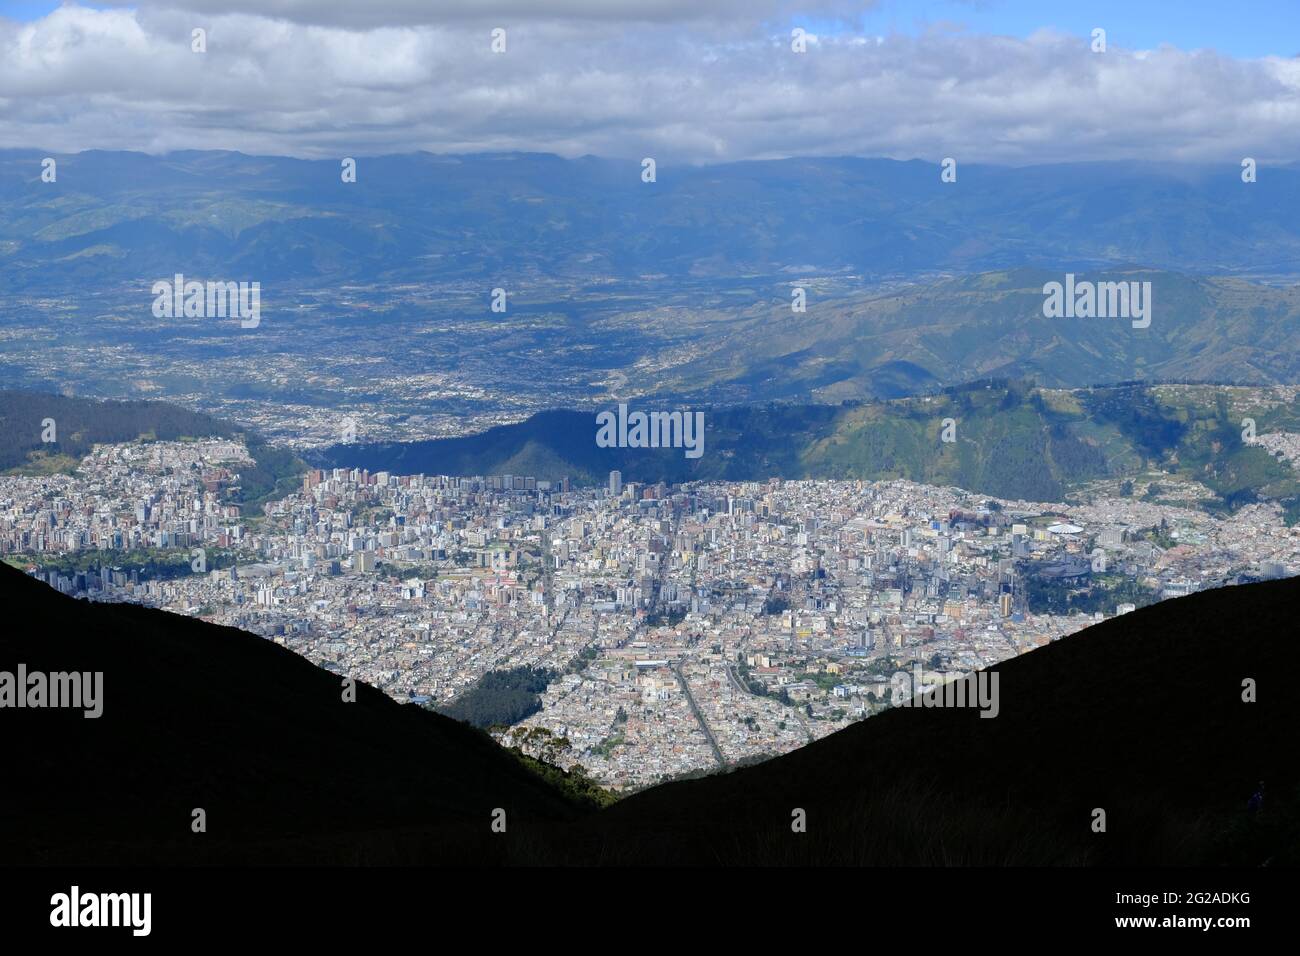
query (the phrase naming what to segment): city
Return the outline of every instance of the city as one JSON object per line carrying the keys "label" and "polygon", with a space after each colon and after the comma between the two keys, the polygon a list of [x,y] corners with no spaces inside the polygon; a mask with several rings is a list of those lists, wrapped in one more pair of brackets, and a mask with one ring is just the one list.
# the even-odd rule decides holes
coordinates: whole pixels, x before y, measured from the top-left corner
{"label": "city", "polygon": [[[1300,568],[1300,527],[1287,527],[1275,502],[1250,505],[1225,518],[1100,486],[1086,504],[1006,500],[901,480],[717,482],[637,485],[612,472],[606,488],[579,487],[518,475],[451,477],[341,469],[308,471],[299,490],[244,518],[228,497],[252,457],[238,439],[98,444],[73,475],[0,476],[0,554],[69,595],[164,608],[263,635],[337,674],[373,684],[398,700],[444,707],[492,672],[531,667],[549,676],[537,710],[497,737],[620,791],[790,751],[891,706],[891,676],[918,664],[940,683],[1014,656],[1141,605],[1223,585],[1292,575]],[[1258,439],[1279,454],[1294,452],[1296,435],[1273,434]],[[1191,493],[1163,478],[1161,492]]]}

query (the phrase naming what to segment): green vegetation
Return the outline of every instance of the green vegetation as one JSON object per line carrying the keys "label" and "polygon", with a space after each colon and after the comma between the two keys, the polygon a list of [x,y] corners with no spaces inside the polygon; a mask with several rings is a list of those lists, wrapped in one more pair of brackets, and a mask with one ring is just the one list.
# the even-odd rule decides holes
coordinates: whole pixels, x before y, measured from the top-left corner
{"label": "green vegetation", "polygon": [[481,728],[513,725],[540,711],[542,705],[540,695],[558,675],[554,670],[522,666],[503,670],[492,671],[482,676],[473,687],[439,710],[445,715]]}
{"label": "green vegetation", "polygon": [[567,772],[557,765],[573,751],[568,737],[559,737],[543,727],[514,728],[503,740],[508,752],[528,770],[582,805],[594,810],[610,805],[619,798],[616,794],[601,787],[589,777],[581,764],[575,763]]}
{"label": "green vegetation", "polygon": [[768,696],[768,691],[766,685],[759,681],[751,678],[751,668],[746,664],[742,662],[737,665],[737,674],[740,682],[750,694],[757,696]]}
{"label": "green vegetation", "polygon": [[425,582],[430,582],[438,578],[439,570],[436,565],[416,563],[401,563],[390,561],[386,563],[387,569],[393,578],[404,581],[415,578]]}
{"label": "green vegetation", "polygon": [[1287,527],[1292,527],[1300,522],[1300,496],[1296,496],[1288,499],[1283,500],[1283,516]]}
{"label": "green vegetation", "polygon": [[599,649],[592,646],[587,646],[577,655],[573,659],[569,664],[567,670],[568,673],[580,673],[585,670],[590,663],[598,658],[600,653]]}
{"label": "green vegetation", "polygon": [[242,513],[258,513],[264,503],[284,497],[297,489],[306,465],[290,450],[271,446],[255,435],[245,435],[246,446],[255,461],[255,465],[241,469],[241,487],[234,499],[240,504]]}
{"label": "green vegetation", "polygon": [[514,757],[529,770],[567,796],[592,809],[601,809],[618,801],[619,795],[603,788],[589,777],[580,764],[575,764],[570,770],[566,771],[530,756],[518,750],[510,750]]}
{"label": "green vegetation", "polygon": [[1174,547],[1179,543],[1173,537],[1166,521],[1162,519],[1159,525],[1137,530],[1133,535],[1133,541],[1147,541],[1165,550]]}
{"label": "green vegetation", "polygon": [[686,610],[677,609],[669,611],[658,611],[647,615],[644,620],[644,624],[650,627],[665,626],[675,626],[685,620]]}
{"label": "green vegetation", "polygon": [[11,474],[40,475],[73,474],[81,458],[66,454],[52,454],[41,451],[28,452],[27,460],[23,465],[9,469],[7,473]]}
{"label": "green vegetation", "polygon": [[[191,550],[187,548],[171,549],[83,550],[43,556],[23,563],[34,563],[41,571],[54,570],[69,576],[80,572],[97,571],[101,568],[115,568],[127,573],[138,572],[141,580],[167,580],[194,575]],[[207,548],[205,559],[206,571],[217,570],[234,566],[237,562],[235,552]]]}
{"label": "green vegetation", "polygon": [[620,731],[606,737],[598,744],[593,747],[591,752],[599,757],[607,758],[612,754],[613,750],[625,742],[625,735]]}
{"label": "green vegetation", "polygon": [[1121,575],[1093,575],[1085,579],[1061,580],[1046,580],[1030,576],[1024,580],[1024,593],[1029,609],[1036,614],[1068,615],[1077,612],[1092,614],[1098,612],[1113,616],[1118,604],[1131,603],[1140,608],[1156,602],[1159,598],[1158,592],[1142,585],[1132,578]]}
{"label": "green vegetation", "polygon": [[892,657],[884,657],[870,662],[862,669],[867,675],[875,677],[889,677],[904,667],[904,663]]}
{"label": "green vegetation", "polygon": [[[1242,439],[1242,419],[1254,418],[1258,433],[1300,430],[1300,398],[1282,404],[1253,389],[1135,384],[1065,391],[1039,388],[1020,380],[994,379],[948,388],[934,394],[875,403],[845,402],[839,405],[754,405],[713,409],[706,418],[709,455],[689,460],[677,449],[604,449],[594,445],[590,412],[551,411],[476,435],[425,442],[338,446],[322,454],[322,465],[457,474],[530,473],[542,478],[604,483],[609,470],[619,469],[627,481],[749,480],[757,478],[904,479],[963,488],[1003,498],[1058,502],[1097,479],[1119,479],[1119,493],[1159,499],[1166,489],[1143,476],[1162,473],[1202,483],[1215,497],[1193,503],[1224,514],[1257,500],[1283,501],[1289,524],[1300,520],[1300,481],[1292,467]],[[243,468],[232,498],[249,517],[256,517],[263,503],[293,491],[306,465],[296,455],[216,419],[158,402],[101,402],[28,392],[0,391],[0,470],[44,473],[71,470],[95,442],[218,437],[242,438],[257,463]],[[40,439],[43,419],[56,419],[58,443],[44,444]],[[462,551],[453,557],[459,567],[474,565],[476,552]],[[784,597],[772,595],[766,613],[785,610]],[[955,423],[945,442],[944,420]]]}
{"label": "green vegetation", "polygon": [[808,681],[814,683],[821,691],[829,691],[834,687],[842,682],[842,678],[838,675],[826,673],[800,673],[795,678],[800,681]]}

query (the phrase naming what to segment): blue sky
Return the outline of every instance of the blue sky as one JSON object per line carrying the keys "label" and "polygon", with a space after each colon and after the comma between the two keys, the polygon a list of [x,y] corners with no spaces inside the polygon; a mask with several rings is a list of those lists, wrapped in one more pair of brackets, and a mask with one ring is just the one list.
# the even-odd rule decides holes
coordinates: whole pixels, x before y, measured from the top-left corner
{"label": "blue sky", "polygon": [[0,14],[16,20],[27,21],[40,18],[59,6],[59,3],[46,0],[0,0]]}
{"label": "blue sky", "polygon": [[871,32],[914,33],[927,22],[956,21],[967,25],[975,32],[1025,37],[1038,28],[1053,27],[1065,32],[1089,35],[1094,27],[1105,27],[1109,43],[1120,47],[1148,49],[1166,43],[1184,49],[1210,48],[1237,57],[1300,55],[1300,4],[1295,0],[1249,0],[1243,3],[1209,0],[1064,0],[885,0],[863,17],[863,26]]}
{"label": "blue sky", "polygon": [[[861,17],[860,27],[871,33],[917,34],[933,24],[958,22],[975,32],[1024,37],[1045,26],[1086,36],[1098,25],[1107,29],[1109,43],[1120,47],[1150,49],[1166,42],[1182,49],[1210,48],[1239,58],[1269,55],[1300,56],[1300,2],[1296,0],[1249,0],[1245,3],[1231,3],[1224,0],[970,0],[881,0]],[[23,22],[38,19],[59,6],[58,0],[0,0],[0,14]],[[822,33],[838,32],[833,26],[810,17],[792,19]],[[537,0],[538,9],[545,10],[546,0]],[[177,0],[176,6],[184,8],[184,0]]]}

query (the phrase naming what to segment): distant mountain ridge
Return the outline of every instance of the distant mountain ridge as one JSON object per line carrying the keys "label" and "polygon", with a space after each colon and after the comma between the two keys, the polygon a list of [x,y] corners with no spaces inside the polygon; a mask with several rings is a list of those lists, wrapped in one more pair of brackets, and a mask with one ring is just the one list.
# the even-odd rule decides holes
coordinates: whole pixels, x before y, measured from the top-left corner
{"label": "distant mountain ridge", "polygon": [[812,293],[805,313],[791,313],[789,303],[773,303],[721,328],[702,342],[696,356],[664,370],[632,378],[630,387],[646,392],[679,394],[745,388],[774,399],[831,401],[862,398],[893,398],[990,377],[1028,378],[1048,387],[1079,388],[1133,380],[1221,382],[1258,385],[1300,383],[1300,286],[1275,287],[1231,279],[1129,268],[1077,271],[1080,282],[1149,283],[1150,326],[1138,329],[1126,318],[1048,318],[1043,314],[1045,285],[1065,280],[1066,269],[1019,268],[944,279],[885,292],[822,299]]}
{"label": "distant mountain ridge", "polygon": [[937,163],[849,158],[795,159],[700,166],[659,165],[656,183],[642,183],[639,159],[566,158],[532,153],[445,155],[419,153],[358,158],[357,182],[342,182],[340,160],[305,160],[217,151],[56,153],[57,181],[42,182],[42,150],[0,150],[0,291],[71,288],[80,283],[144,283],[176,273],[277,282],[421,282],[453,278],[531,277],[703,277],[845,273],[873,277],[983,271],[1030,265],[1084,269],[1135,266],[1199,273],[1297,274],[1300,270],[1300,167],[1263,167],[1255,184],[1242,183],[1239,167],[1115,162],[1013,168],[962,164],[956,183],[941,183]]}
{"label": "distant mountain ridge", "polygon": [[[1095,163],[1013,168],[962,164],[956,183],[942,183],[937,164],[837,157],[658,168],[657,182],[641,182],[639,160],[505,153],[358,157],[358,181],[342,182],[340,162],[210,151],[57,153],[57,181],[41,181],[42,150],[2,150],[0,154],[0,290],[14,347],[0,366],[17,383],[116,395],[196,396],[330,408],[359,395],[344,386],[351,355],[380,356],[368,399],[397,406],[399,414],[472,410],[481,420],[499,420],[513,391],[533,410],[546,406],[547,382],[562,381],[566,405],[603,391],[717,405],[897,398],[989,377],[1028,377],[1050,387],[1073,388],[1130,380],[1300,384],[1300,165],[1262,167],[1257,183],[1242,183],[1238,166]],[[151,285],[180,273],[192,280],[258,282],[264,314],[256,331],[219,319],[153,317]],[[1044,317],[1043,286],[1072,273],[1092,281],[1151,282],[1151,325],[1137,330],[1123,320]],[[50,345],[119,355],[132,376],[89,362],[56,378],[42,356]],[[321,374],[272,375],[278,354],[299,356],[305,341],[321,349]],[[400,383],[457,370],[434,389],[408,391]],[[507,293],[507,313],[489,309],[493,289]],[[806,294],[806,312],[792,311],[793,289]]]}

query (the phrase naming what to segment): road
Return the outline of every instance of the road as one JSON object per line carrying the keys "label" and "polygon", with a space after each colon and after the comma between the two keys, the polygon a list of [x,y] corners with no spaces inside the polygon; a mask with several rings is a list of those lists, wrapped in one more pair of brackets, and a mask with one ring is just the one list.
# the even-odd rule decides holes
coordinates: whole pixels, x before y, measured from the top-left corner
{"label": "road", "polygon": [[689,688],[689,684],[682,672],[682,663],[680,659],[672,668],[681,686],[687,701],[697,721],[708,741],[720,768],[724,769],[728,766],[725,758],[705,718]]}

